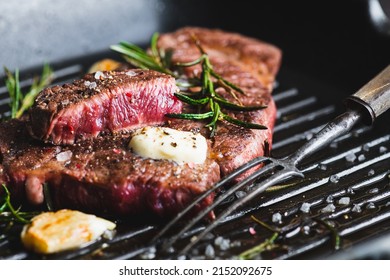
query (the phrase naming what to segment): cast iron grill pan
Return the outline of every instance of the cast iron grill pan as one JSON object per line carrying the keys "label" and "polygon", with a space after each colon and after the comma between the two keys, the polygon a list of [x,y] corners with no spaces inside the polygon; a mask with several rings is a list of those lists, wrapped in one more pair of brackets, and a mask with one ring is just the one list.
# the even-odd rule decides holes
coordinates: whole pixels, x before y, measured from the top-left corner
{"label": "cast iron grill pan", "polygon": [[[257,222],[256,218],[281,232],[274,245],[256,257],[267,259],[320,259],[329,258],[356,259],[390,258],[390,250],[385,250],[382,245],[390,236],[390,128],[386,122],[389,118],[389,112],[379,118],[372,127],[359,126],[346,135],[337,139],[327,148],[311,157],[303,163],[305,178],[288,181],[263,194],[254,201],[233,213],[204,240],[191,251],[189,259],[227,259],[236,258],[244,251],[260,244],[272,236],[273,232]],[[273,92],[278,109],[278,117],[274,132],[274,142],[271,156],[278,158],[288,155],[343,110],[341,106],[342,95],[346,96],[352,93],[340,93],[324,84],[297,73],[283,66]],[[131,218],[119,220],[115,217],[105,217],[117,222],[117,231],[113,237],[105,238],[79,249],[46,256],[40,256],[24,250],[20,240],[21,225],[16,225],[6,232],[6,225],[0,223],[0,259],[165,259],[175,256],[157,249],[148,242],[164,224],[152,217]],[[80,77],[94,61],[112,55],[104,53],[51,65],[55,68],[56,84],[61,84]],[[0,112],[5,116],[9,115],[8,100],[3,78],[0,84]],[[21,85],[27,88],[31,83],[34,73],[39,74],[37,68],[21,73]],[[201,223],[189,231],[178,243],[178,247],[185,245],[192,236],[203,229],[205,225]],[[228,198],[216,211],[220,211],[239,196],[245,194],[245,189]]]}

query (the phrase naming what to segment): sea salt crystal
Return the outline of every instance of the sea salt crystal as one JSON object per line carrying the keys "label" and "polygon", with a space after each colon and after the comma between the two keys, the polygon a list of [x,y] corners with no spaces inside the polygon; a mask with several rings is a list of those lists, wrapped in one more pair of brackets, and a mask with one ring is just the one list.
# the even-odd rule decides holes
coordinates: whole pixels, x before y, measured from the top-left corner
{"label": "sea salt crystal", "polygon": [[364,151],[368,152],[370,150],[370,146],[368,144],[364,144],[362,148]]}
{"label": "sea salt crystal", "polygon": [[377,188],[372,188],[374,189],[370,189],[369,192],[371,194],[375,194],[379,192],[379,189]]}
{"label": "sea salt crystal", "polygon": [[339,181],[339,177],[336,175],[331,175],[329,179],[330,182],[333,183],[338,183]]}
{"label": "sea salt crystal", "polygon": [[87,87],[90,89],[95,89],[97,87],[97,83],[95,82],[91,82],[89,86]]}
{"label": "sea salt crystal", "polygon": [[354,189],[352,187],[348,187],[347,192],[349,194],[355,194]]}
{"label": "sea salt crystal", "polygon": [[94,78],[98,80],[106,78],[105,74],[103,72],[99,71],[97,71],[94,76]]}
{"label": "sea salt crystal", "polygon": [[365,155],[361,154],[360,156],[359,154],[358,161],[360,162],[364,161],[366,159]]}
{"label": "sea salt crystal", "polygon": [[205,256],[208,258],[214,258],[215,256],[215,251],[214,247],[210,244],[208,245],[207,246],[205,250]]}
{"label": "sea salt crystal", "polygon": [[370,169],[368,173],[369,176],[371,176],[375,175],[375,170],[371,169]]}
{"label": "sea salt crystal", "polygon": [[303,232],[305,235],[309,235],[310,233],[310,227],[306,225],[306,226],[303,227]]}
{"label": "sea salt crystal", "polygon": [[334,212],[336,208],[333,203],[331,203],[329,204],[325,207],[321,209],[321,212],[324,213],[329,213]]}
{"label": "sea salt crystal", "polygon": [[309,213],[311,205],[310,203],[305,203],[307,202],[303,203],[302,204],[300,208],[300,211],[304,213]]}
{"label": "sea salt crystal", "polygon": [[356,204],[352,207],[351,211],[356,213],[360,213],[362,210],[360,205]]}
{"label": "sea salt crystal", "polygon": [[327,165],[323,164],[319,164],[318,167],[319,169],[324,171],[327,170]]}
{"label": "sea salt crystal", "polygon": [[156,256],[156,247],[150,247],[147,251],[142,254],[141,257],[143,259],[150,260],[155,258]]}
{"label": "sea salt crystal", "polygon": [[350,197],[342,197],[338,200],[338,204],[341,205],[348,205],[350,202]]}
{"label": "sea salt crystal", "polygon": [[356,157],[355,153],[351,153],[353,152],[349,153],[348,153],[345,158],[347,162],[353,162],[355,161],[357,157]]}
{"label": "sea salt crystal", "polygon": [[63,162],[68,161],[70,160],[72,156],[72,152],[70,151],[65,151],[63,152],[62,152],[56,155],[57,162],[58,161]]}
{"label": "sea salt crystal", "polygon": [[215,246],[217,246],[221,249],[219,250],[226,250],[230,248],[230,240],[228,239],[226,239],[221,236],[220,236],[216,238],[214,242]]}
{"label": "sea salt crystal", "polygon": [[61,101],[61,105],[65,106],[69,104],[71,102],[67,99],[65,99]]}
{"label": "sea salt crystal", "polygon": [[367,204],[366,208],[369,209],[375,209],[376,207],[374,203],[372,202],[371,202]]}
{"label": "sea salt crystal", "polygon": [[334,196],[330,195],[326,198],[326,202],[329,203],[333,203],[334,198],[332,197]]}
{"label": "sea salt crystal", "polygon": [[274,213],[272,217],[272,222],[275,223],[281,223],[282,217],[283,216],[279,213]]}
{"label": "sea salt crystal", "polygon": [[237,198],[241,198],[245,196],[246,196],[247,193],[244,191],[238,191],[236,192],[235,193],[235,194]]}
{"label": "sea salt crystal", "polygon": [[384,146],[380,146],[379,148],[379,152],[382,153],[386,153],[388,149]]}
{"label": "sea salt crystal", "polygon": [[137,73],[131,70],[130,70],[126,72],[126,75],[133,77],[137,75]]}

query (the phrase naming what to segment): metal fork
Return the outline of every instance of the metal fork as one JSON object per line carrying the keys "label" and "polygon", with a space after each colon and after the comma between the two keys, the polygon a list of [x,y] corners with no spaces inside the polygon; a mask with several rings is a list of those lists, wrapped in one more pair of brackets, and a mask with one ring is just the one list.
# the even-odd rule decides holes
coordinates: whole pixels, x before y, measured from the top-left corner
{"label": "metal fork", "polygon": [[[228,197],[238,190],[255,182],[255,184],[247,194],[233,203],[220,213],[199,235],[192,237],[190,241],[177,255],[186,255],[191,248],[222,222],[235,210],[256,197],[268,188],[292,177],[304,177],[304,175],[298,168],[299,163],[308,156],[325,147],[335,139],[351,130],[354,125],[361,120],[370,125],[374,122],[376,118],[390,108],[390,64],[386,68],[354,94],[348,97],[345,101],[347,111],[330,122],[311,139],[295,152],[285,158],[279,159],[267,157],[258,157],[245,164],[224,178],[207,191],[198,197],[162,229],[152,240],[152,244],[158,243],[166,233],[170,230],[196,206],[199,202],[218,189],[226,186],[235,178],[253,167],[263,164],[264,166],[251,174],[243,180],[232,186],[225,192],[218,196],[214,202],[200,212],[194,217],[178,232],[172,236],[164,240],[161,245],[163,250],[168,250],[172,249],[173,244],[179,240],[191,228],[219,205]],[[256,181],[260,179],[264,179],[261,181]]]}

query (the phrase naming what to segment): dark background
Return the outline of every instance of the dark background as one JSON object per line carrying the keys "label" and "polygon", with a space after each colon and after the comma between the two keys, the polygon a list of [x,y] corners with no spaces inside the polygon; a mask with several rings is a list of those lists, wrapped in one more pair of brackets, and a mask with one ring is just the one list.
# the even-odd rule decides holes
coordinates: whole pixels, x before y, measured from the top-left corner
{"label": "dark background", "polygon": [[190,24],[213,27],[217,27],[238,32],[268,41],[280,47],[284,52],[283,64],[289,67],[311,75],[328,83],[336,85],[347,92],[353,91],[360,87],[365,82],[390,63],[390,36],[380,33],[370,19],[369,12],[369,1],[346,0],[342,1],[328,0],[324,1],[190,1],[170,0],[170,8],[176,16],[168,19],[164,24],[164,29],[170,30],[182,25]]}

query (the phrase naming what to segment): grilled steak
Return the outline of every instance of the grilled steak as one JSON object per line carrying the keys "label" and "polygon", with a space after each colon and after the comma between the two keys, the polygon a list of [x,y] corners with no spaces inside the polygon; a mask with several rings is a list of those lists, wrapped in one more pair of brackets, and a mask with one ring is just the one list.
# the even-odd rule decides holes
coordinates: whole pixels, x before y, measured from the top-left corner
{"label": "grilled steak", "polygon": [[[202,164],[187,164],[179,165],[167,160],[152,160],[135,155],[128,147],[132,133],[97,135],[93,133],[88,134],[75,144],[67,146],[56,146],[31,138],[25,121],[14,120],[0,124],[1,175],[0,180],[11,187],[13,195],[37,204],[43,202],[42,185],[46,182],[56,206],[115,214],[129,214],[149,211],[162,215],[172,216],[196,195],[204,191],[221,178],[245,162],[264,153],[264,142],[272,143],[272,131],[276,114],[276,109],[271,96],[272,84],[280,63],[280,51],[271,45],[235,34],[220,31],[195,28],[184,28],[174,33],[162,35],[158,46],[163,49],[173,49],[173,60],[177,62],[186,62],[198,58],[200,54],[191,37],[195,36],[209,55],[215,71],[244,90],[246,95],[236,94],[243,105],[267,105],[267,109],[248,112],[229,112],[231,116],[248,122],[261,123],[269,128],[265,130],[251,130],[220,122],[215,137],[211,139],[204,122],[174,119],[168,119],[163,125],[172,128],[189,131],[198,131],[208,138],[208,154],[206,162]],[[47,129],[40,130],[36,127],[34,136],[57,143],[70,143],[79,137],[79,129],[76,133],[51,132]],[[101,101],[102,95],[95,93],[85,99],[72,100],[64,112],[72,112],[72,106],[82,108],[96,96]],[[44,118],[48,127],[54,123],[50,110],[46,109],[42,115],[33,110],[31,114],[32,130],[36,119]],[[100,92],[110,92],[105,86],[125,94],[128,90],[122,90],[126,83],[115,84],[102,82],[99,86]],[[190,77],[199,75],[200,71],[199,66],[187,68],[185,74]],[[238,102],[222,87],[217,87],[217,92],[232,102]],[[75,85],[82,87],[86,80],[91,82],[95,77],[89,76],[71,86],[62,86],[63,89],[71,88]],[[55,106],[54,112],[62,112],[61,99],[56,99]],[[209,196],[198,208],[202,208],[213,201],[213,196]],[[194,109],[188,106],[183,106],[183,112],[189,112]],[[144,119],[136,125],[146,125],[148,118]],[[117,103],[115,109],[120,110],[124,103]],[[101,102],[91,109],[101,110]],[[149,107],[139,108],[139,112],[148,111]],[[111,72],[113,76],[123,75],[123,71],[119,73]],[[173,85],[167,90],[172,94]],[[126,127],[119,122],[118,127]],[[155,92],[164,92],[162,88]],[[45,90],[50,93],[54,90]]]}
{"label": "grilled steak", "polygon": [[33,137],[56,144],[71,144],[78,140],[92,138],[103,132],[115,132],[132,129],[149,124],[153,125],[163,123],[165,114],[180,112],[182,108],[181,103],[173,94],[178,91],[174,78],[158,72],[146,70],[129,70],[127,71],[105,72],[97,72],[93,74],[88,74],[82,79],[70,84],[48,88],[44,90],[38,95],[30,112],[30,132]]}
{"label": "grilled steak", "polygon": [[[179,165],[167,160],[156,160],[141,158],[130,151],[128,147],[130,136],[123,134],[114,136],[110,135],[84,141],[78,144],[66,146],[56,146],[45,144],[30,138],[26,128],[26,121],[12,120],[0,124],[0,148],[2,157],[3,171],[7,178],[5,182],[0,182],[12,187],[12,194],[18,197],[25,197],[30,203],[39,204],[43,202],[42,184],[46,183],[50,190],[52,199],[57,207],[80,209],[98,213],[120,214],[120,215],[144,212],[153,212],[163,216],[170,216],[177,212],[196,195],[204,191],[220,178],[218,165],[209,158],[204,164],[192,165]],[[208,203],[212,201],[212,196],[202,203]]]}

